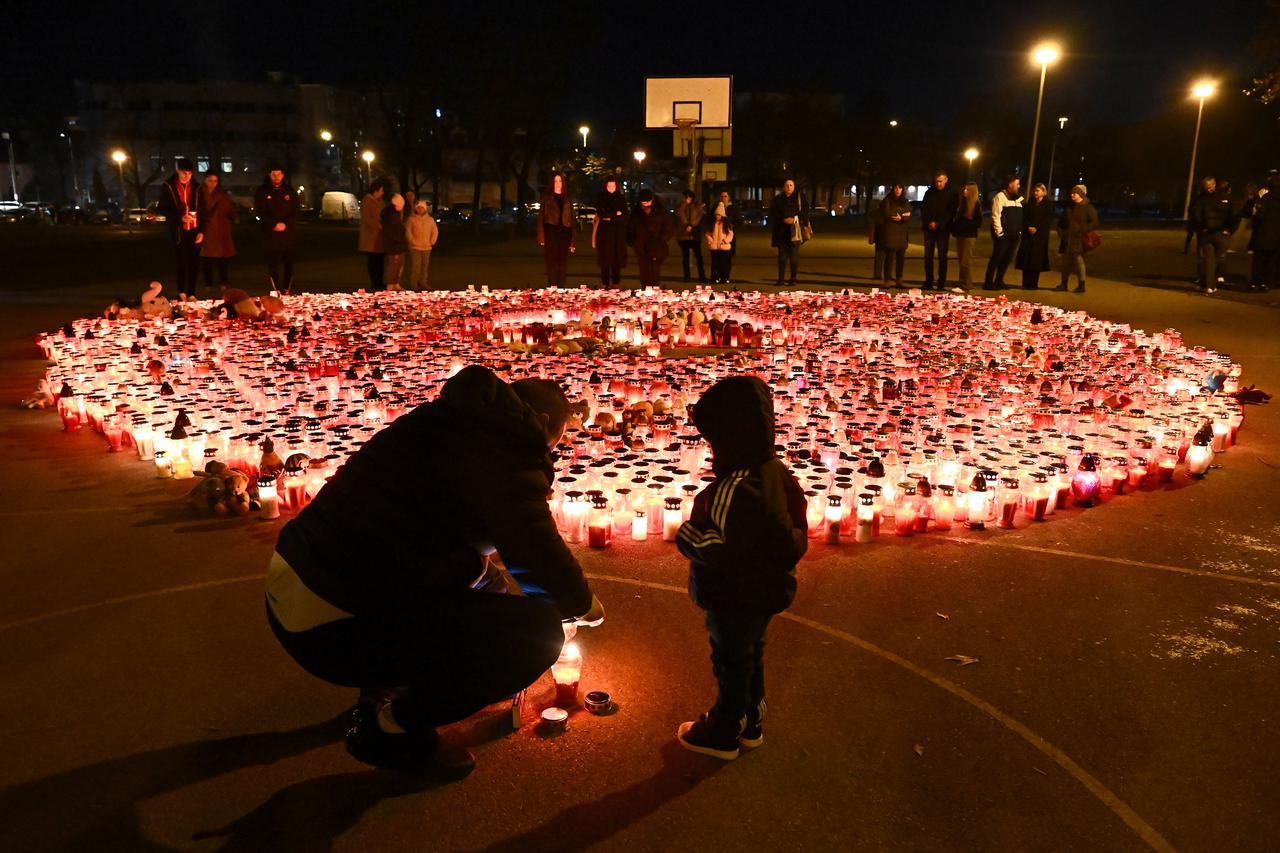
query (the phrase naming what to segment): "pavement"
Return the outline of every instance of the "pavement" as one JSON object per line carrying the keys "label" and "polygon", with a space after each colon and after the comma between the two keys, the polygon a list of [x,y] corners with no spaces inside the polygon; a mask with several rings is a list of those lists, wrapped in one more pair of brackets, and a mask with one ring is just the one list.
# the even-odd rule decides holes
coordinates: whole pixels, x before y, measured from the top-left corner
{"label": "pavement", "polygon": [[[477,752],[478,769],[459,784],[428,784],[374,771],[352,761],[341,746],[342,716],[353,696],[304,675],[278,648],[263,619],[262,579],[280,522],[192,517],[181,502],[185,484],[155,480],[152,466],[109,455],[94,433],[63,434],[53,412],[0,408],[0,735],[0,849],[8,851],[517,850],[1274,850],[1280,827],[1275,771],[1280,765],[1280,519],[1274,495],[1280,431],[1276,404],[1248,408],[1240,439],[1203,481],[1147,491],[1009,533],[932,535],[865,546],[813,546],[799,568],[800,590],[793,607],[769,628],[769,714],[765,746],[729,764],[685,752],[672,741],[676,725],[708,707],[713,695],[705,629],[684,591],[687,566],[668,545],[625,542],[579,556],[609,614],[601,628],[581,631],[585,689],[607,689],[619,703],[612,716],[572,715],[567,733],[547,736],[532,723],[552,692],[547,678],[535,685],[522,727],[511,733],[507,708],[493,707],[447,732]],[[1146,329],[1180,328],[1188,342],[1232,353],[1246,381],[1274,393],[1280,386],[1277,314],[1267,295],[1196,296],[1177,284],[1134,277],[1091,279],[1086,295],[1011,291],[1006,296],[1070,306]],[[42,367],[32,336],[94,309],[132,279],[111,272],[131,263],[103,250],[51,258],[41,276],[0,272],[0,397],[13,402],[30,392]],[[436,287],[537,281],[541,261],[526,244],[493,241],[441,253],[432,264]],[[871,263],[855,236],[806,246],[801,281],[866,287]],[[301,263],[299,279],[325,289],[358,286],[363,262],[345,249]],[[755,234],[737,258],[735,277],[752,287],[773,277],[767,245]],[[1153,265],[1180,249],[1180,234],[1150,236]],[[585,279],[590,261],[579,256],[571,270]],[[124,239],[121,258],[143,251]]]}

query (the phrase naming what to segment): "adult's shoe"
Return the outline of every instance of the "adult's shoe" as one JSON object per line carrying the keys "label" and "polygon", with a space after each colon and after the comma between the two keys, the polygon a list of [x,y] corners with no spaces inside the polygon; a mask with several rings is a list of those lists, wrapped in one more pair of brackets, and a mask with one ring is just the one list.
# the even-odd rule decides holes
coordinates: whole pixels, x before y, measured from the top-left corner
{"label": "adult's shoe", "polygon": [[1057,292],[1067,292],[1069,288],[1067,283],[1065,281],[1053,289]]}
{"label": "adult's shoe", "polygon": [[358,761],[383,769],[424,778],[451,781],[463,778],[475,769],[475,756],[464,747],[444,743],[434,728],[394,733],[384,732],[377,722],[378,710],[373,710],[371,703],[357,706],[353,713],[355,723],[345,736],[345,745],[349,754]]}
{"label": "adult's shoe", "polygon": [[750,749],[758,748],[763,742],[763,723],[767,710],[766,702],[762,699],[756,707],[748,711],[743,729],[738,738],[739,747]]}
{"label": "adult's shoe", "polygon": [[1077,294],[1086,293],[1086,288],[1084,284],[1079,284],[1072,292]]}

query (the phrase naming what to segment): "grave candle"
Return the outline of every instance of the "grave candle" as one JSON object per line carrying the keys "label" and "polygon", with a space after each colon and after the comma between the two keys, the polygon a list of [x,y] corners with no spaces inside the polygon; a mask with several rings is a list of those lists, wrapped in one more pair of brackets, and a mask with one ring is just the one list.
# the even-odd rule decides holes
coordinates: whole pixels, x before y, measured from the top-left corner
{"label": "grave candle", "polygon": [[273,477],[265,476],[258,479],[258,487],[259,517],[264,520],[271,520],[279,517],[279,500],[277,490],[277,480]]}
{"label": "grave candle", "polygon": [[826,515],[826,540],[828,544],[838,544],[840,539],[842,522],[844,517],[844,510],[842,506],[842,497],[838,495],[829,495],[827,499]]}
{"label": "grave candle", "polygon": [[1072,479],[1071,489],[1076,505],[1084,507],[1090,507],[1096,505],[1100,495],[1101,483],[1097,468],[1096,457],[1091,454],[1085,454],[1081,459],[1080,466]]}
{"label": "grave candle", "polygon": [[576,642],[565,642],[560,655],[552,668],[552,675],[555,685],[555,706],[565,709],[575,707],[578,701],[578,691],[583,663],[581,652]]}
{"label": "grave candle", "polygon": [[663,526],[662,537],[663,541],[674,542],[679,528],[683,522],[682,503],[680,498],[670,497],[665,499],[663,515]]}
{"label": "grave candle", "polygon": [[633,541],[642,541],[646,540],[648,527],[645,509],[635,509],[633,515],[631,529],[631,537]]}

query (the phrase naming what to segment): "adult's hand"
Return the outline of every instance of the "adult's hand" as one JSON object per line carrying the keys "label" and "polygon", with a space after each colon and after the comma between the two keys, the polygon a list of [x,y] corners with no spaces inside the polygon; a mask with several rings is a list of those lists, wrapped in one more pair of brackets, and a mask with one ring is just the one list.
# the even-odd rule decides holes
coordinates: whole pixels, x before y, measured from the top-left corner
{"label": "adult's hand", "polygon": [[197,234],[194,242],[198,245],[202,243],[204,238],[203,233]]}
{"label": "adult's hand", "polygon": [[576,245],[571,245],[569,248],[570,253],[576,253]]}
{"label": "adult's hand", "polygon": [[593,593],[591,607],[587,613],[577,617],[574,621],[574,625],[589,627],[598,627],[604,620],[604,609],[598,598]]}

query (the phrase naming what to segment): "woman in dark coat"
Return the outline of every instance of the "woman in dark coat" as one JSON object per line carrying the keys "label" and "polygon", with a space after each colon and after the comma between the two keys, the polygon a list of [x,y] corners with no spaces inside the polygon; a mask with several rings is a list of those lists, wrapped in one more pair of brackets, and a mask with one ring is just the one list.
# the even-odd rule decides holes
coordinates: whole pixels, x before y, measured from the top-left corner
{"label": "woman in dark coat", "polygon": [[219,175],[215,172],[208,172],[198,192],[198,211],[201,233],[197,238],[200,248],[205,287],[212,289],[215,267],[218,274],[219,285],[225,288],[228,284],[229,259],[236,254],[232,233],[234,206],[229,194],[220,187]]}
{"label": "woman in dark coat", "polygon": [[1038,280],[1041,272],[1051,269],[1049,258],[1050,230],[1054,223],[1054,212],[1052,202],[1047,195],[1047,189],[1043,183],[1036,183],[1032,189],[1031,198],[1024,206],[1021,238],[1015,264],[1017,269],[1022,270],[1023,289],[1038,289]]}
{"label": "woman in dark coat", "polygon": [[297,242],[296,233],[297,220],[300,210],[300,203],[280,164],[273,163],[268,165],[268,175],[255,194],[255,211],[260,220],[266,246],[270,286],[272,290],[290,291],[293,279],[293,259]]}
{"label": "woman in dark coat", "polygon": [[1099,221],[1095,208],[1088,199],[1086,185],[1080,184],[1072,188],[1070,202],[1059,220],[1060,248],[1063,263],[1061,283],[1055,290],[1067,291],[1070,274],[1074,271],[1078,278],[1078,287],[1072,292],[1083,293],[1086,288],[1086,269],[1084,257],[1087,250],[1085,246],[1085,235],[1096,229]]}
{"label": "woman in dark coat", "polygon": [[596,200],[596,214],[593,224],[592,245],[596,252],[597,260],[601,273],[601,283],[605,286],[620,284],[621,269],[625,266],[627,253],[627,227],[628,207],[617,177],[606,177],[604,188]]}
{"label": "woman in dark coat", "polygon": [[669,256],[668,242],[674,235],[674,221],[650,189],[642,189],[639,194],[637,207],[631,212],[628,224],[628,238],[636,254],[639,268],[641,286],[660,286],[660,274],[662,262]]}
{"label": "woman in dark coat", "polygon": [[[774,196],[770,206],[769,217],[772,227],[771,246],[778,250],[778,273],[776,285],[780,287],[786,284],[795,286],[798,269],[798,258],[803,239],[797,239],[797,223],[801,234],[809,225],[809,206],[802,193],[798,192],[794,180],[788,179],[784,181],[782,192]],[[789,280],[783,280],[789,268]]]}
{"label": "woman in dark coat", "polygon": [[568,193],[564,174],[557,171],[552,173],[550,185],[542,196],[537,222],[537,237],[539,245],[543,247],[548,285],[556,287],[566,286],[568,256],[575,251],[576,223],[571,199]]}
{"label": "woman in dark coat", "polygon": [[904,185],[895,181],[880,205],[881,239],[878,249],[882,249],[884,255],[882,274],[882,282],[887,285],[890,278],[890,269],[892,265],[895,285],[901,288],[906,252],[909,241],[909,220],[912,214],[910,203],[906,198]]}
{"label": "woman in dark coat", "polygon": [[972,285],[972,266],[973,250],[982,222],[982,214],[979,189],[976,183],[970,181],[965,184],[956,213],[951,225],[951,235],[955,237],[959,271],[959,285],[962,290],[968,291]]}

